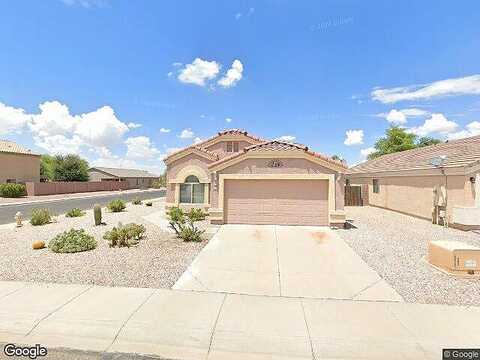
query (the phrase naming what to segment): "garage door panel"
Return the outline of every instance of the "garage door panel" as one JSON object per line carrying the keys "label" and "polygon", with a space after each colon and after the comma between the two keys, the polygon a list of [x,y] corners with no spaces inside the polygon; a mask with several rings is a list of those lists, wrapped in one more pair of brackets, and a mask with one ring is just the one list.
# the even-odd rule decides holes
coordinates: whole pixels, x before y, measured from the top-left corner
{"label": "garage door panel", "polygon": [[254,180],[225,180],[224,199],[224,208],[227,223],[274,224],[303,225],[328,225],[328,180]]}

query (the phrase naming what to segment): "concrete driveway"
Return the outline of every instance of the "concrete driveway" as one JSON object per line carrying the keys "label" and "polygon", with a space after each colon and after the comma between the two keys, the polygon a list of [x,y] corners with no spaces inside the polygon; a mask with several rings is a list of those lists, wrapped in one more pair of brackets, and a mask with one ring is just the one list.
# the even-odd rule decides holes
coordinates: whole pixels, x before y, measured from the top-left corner
{"label": "concrete driveway", "polygon": [[175,289],[205,291],[257,295],[333,299],[402,301],[401,296],[375,272],[331,229],[324,227],[282,226],[271,225],[224,225],[197,257],[173,287]]}

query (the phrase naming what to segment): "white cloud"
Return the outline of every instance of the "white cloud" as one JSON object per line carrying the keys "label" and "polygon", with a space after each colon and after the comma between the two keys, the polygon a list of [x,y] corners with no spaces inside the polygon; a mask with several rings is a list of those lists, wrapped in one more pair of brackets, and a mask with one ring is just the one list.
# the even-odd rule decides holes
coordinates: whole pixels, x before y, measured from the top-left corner
{"label": "white cloud", "polygon": [[194,137],[194,132],[189,128],[183,130],[182,131],[179,136],[180,138],[185,139],[189,139]]}
{"label": "white cloud", "polygon": [[400,110],[405,116],[410,117],[416,117],[425,116],[430,114],[429,112],[422,109],[416,108],[408,108]]}
{"label": "white cloud", "polygon": [[407,120],[406,115],[402,112],[395,109],[392,109],[386,116],[386,120],[391,123],[394,124],[403,124],[407,122]]}
{"label": "white cloud", "polygon": [[[248,16],[246,17],[253,15],[255,11],[255,9],[254,7],[250,7],[246,13],[245,16]],[[244,16],[243,13],[239,12],[235,14],[235,19],[238,20]]]}
{"label": "white cloud", "polygon": [[203,141],[200,137],[195,137],[194,141],[192,142],[195,144],[197,144]]}
{"label": "white cloud", "polygon": [[173,72],[171,71],[167,73],[167,77],[172,77],[173,76]]}
{"label": "white cloud", "polygon": [[20,132],[25,126],[30,121],[31,117],[28,113],[27,115],[24,110],[20,108],[16,108],[8,106],[0,102],[0,135],[6,134],[14,132]]}
{"label": "white cloud", "polygon": [[208,61],[197,58],[190,64],[187,64],[180,72],[177,79],[184,83],[189,83],[194,84],[200,86],[204,86],[208,80],[215,78],[218,74],[220,70],[221,65],[215,61]]}
{"label": "white cloud", "polygon": [[139,136],[137,137],[131,137],[125,140],[125,144],[127,145],[127,149],[126,158],[131,159],[150,159],[156,157],[160,154],[160,151],[154,146],[149,138],[145,136]]}
{"label": "white cloud", "polygon": [[383,103],[394,103],[400,101],[408,101],[430,99],[436,97],[440,97],[473,94],[480,94],[480,75],[467,76],[467,77],[442,80],[423,85],[417,85],[402,87],[398,87],[387,89],[376,89],[370,93],[372,98]]}
{"label": "white cloud", "polygon": [[296,137],[291,135],[285,135],[278,137],[277,140],[287,142],[294,142],[296,139]]}
{"label": "white cloud", "polygon": [[349,146],[354,145],[358,145],[363,144],[364,131],[362,130],[347,130],[346,133],[346,138],[344,142],[345,145]]}
{"label": "white cloud", "polygon": [[58,154],[79,153],[81,150],[81,148],[84,144],[82,140],[78,136],[74,135],[75,136],[69,138],[63,135],[57,134],[53,135],[44,137],[34,136],[35,145],[36,145],[46,150],[52,154]]}
{"label": "white cloud", "polygon": [[243,69],[244,71],[243,64],[237,59],[233,61],[232,66],[227,72],[218,82],[219,85],[226,88],[231,87],[236,85],[236,83],[242,79]]}
{"label": "white cloud", "polygon": [[163,127],[158,130],[162,133],[170,133],[171,131],[171,129],[167,128],[163,128]]}
{"label": "white cloud", "polygon": [[127,125],[128,128],[130,129],[134,129],[142,127],[142,124],[131,122],[130,121]]}
{"label": "white cloud", "polygon": [[363,160],[367,159],[369,155],[375,152],[377,150],[373,147],[368,147],[370,148],[361,149],[360,152],[362,160]]}
{"label": "white cloud", "polygon": [[402,110],[393,109],[386,113],[381,113],[376,116],[384,118],[390,123],[397,125],[405,124],[407,122],[407,118],[412,117],[416,117],[425,116],[429,114],[429,112],[421,109],[415,108],[400,109]]}
{"label": "white cloud", "polygon": [[61,0],[65,5],[69,6],[73,6],[77,5],[85,8],[98,7],[103,7],[107,6],[108,2],[105,0]]}
{"label": "white cloud", "polygon": [[227,123],[231,123],[233,121],[232,118],[225,118],[225,120]]}
{"label": "white cloud", "polygon": [[448,134],[447,137],[448,140],[455,140],[459,139],[473,136],[480,135],[480,122],[478,121],[474,121],[466,125],[466,129],[456,132]]}
{"label": "white cloud", "polygon": [[104,146],[108,144],[112,144],[118,142],[129,129],[127,125],[119,120],[115,115],[114,110],[109,106],[103,106],[95,111],[76,116],[78,123],[74,132],[77,134],[87,143],[94,146]]}
{"label": "white cloud", "polygon": [[64,143],[76,146],[67,152],[72,152],[82,146],[94,148],[112,145],[119,142],[125,133],[129,131],[128,125],[119,120],[116,116],[113,109],[108,106],[104,106],[94,111],[78,115],[71,115],[67,106],[57,101],[48,101],[39,105],[40,110],[40,114],[32,114],[28,125],[36,144],[51,153],[63,152],[64,146],[56,143],[62,138]]}
{"label": "white cloud", "polygon": [[454,122],[447,119],[443,114],[439,113],[433,113],[429,119],[425,120],[424,124],[418,127],[414,127],[407,130],[409,132],[419,136],[425,136],[429,134],[435,133],[446,134],[455,131],[458,126],[458,124]]}

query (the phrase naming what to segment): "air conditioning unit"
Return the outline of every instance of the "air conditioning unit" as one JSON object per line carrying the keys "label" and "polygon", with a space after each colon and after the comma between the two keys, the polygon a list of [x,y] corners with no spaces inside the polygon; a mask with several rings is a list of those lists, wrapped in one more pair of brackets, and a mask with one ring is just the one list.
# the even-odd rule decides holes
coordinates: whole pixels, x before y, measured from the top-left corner
{"label": "air conditioning unit", "polygon": [[480,248],[464,243],[456,241],[430,241],[428,249],[428,262],[433,265],[449,273],[456,275],[480,275]]}

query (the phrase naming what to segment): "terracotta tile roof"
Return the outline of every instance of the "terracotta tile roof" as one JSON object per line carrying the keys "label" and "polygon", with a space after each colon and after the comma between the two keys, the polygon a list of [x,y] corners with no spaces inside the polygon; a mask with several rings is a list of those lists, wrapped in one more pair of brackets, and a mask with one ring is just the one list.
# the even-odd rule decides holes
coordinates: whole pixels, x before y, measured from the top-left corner
{"label": "terracotta tile roof", "polygon": [[216,159],[218,159],[218,154],[214,152],[208,150],[208,149],[197,146],[193,146],[193,148],[194,148],[205,153],[210,155]]}
{"label": "terracotta tile roof", "polygon": [[360,164],[349,169],[348,173],[353,174],[376,172],[395,171],[423,169],[430,169],[438,167],[431,163],[432,159],[445,157],[442,163],[444,168],[470,166],[480,161],[480,136],[476,136],[447,142],[385,155],[375,159]]}
{"label": "terracotta tile roof", "polygon": [[277,140],[269,141],[255,145],[252,145],[243,149],[243,152],[239,152],[228,157],[219,160],[213,163],[209,164],[209,167],[213,167],[219,164],[229,160],[233,159],[242,155],[248,152],[265,151],[292,151],[290,150],[298,151],[302,151],[308,154],[344,168],[347,169],[347,166],[341,161],[334,160],[327,156],[310,150],[307,146],[301,144],[293,143],[286,142]]}
{"label": "terracotta tile roof", "polygon": [[20,154],[33,155],[38,156],[38,154],[33,153],[31,150],[24,147],[23,146],[11,141],[5,140],[0,140],[0,152],[13,153]]}
{"label": "terracotta tile roof", "polygon": [[239,129],[227,129],[218,132],[217,135],[211,137],[205,140],[174,152],[163,159],[166,160],[171,157],[187,150],[195,148],[196,149],[205,152],[205,153],[215,157],[215,159],[219,159],[217,154],[206,149],[205,146],[213,140],[220,136],[225,135],[242,135],[252,139],[252,140],[264,142],[267,141],[251,134],[246,131]]}

